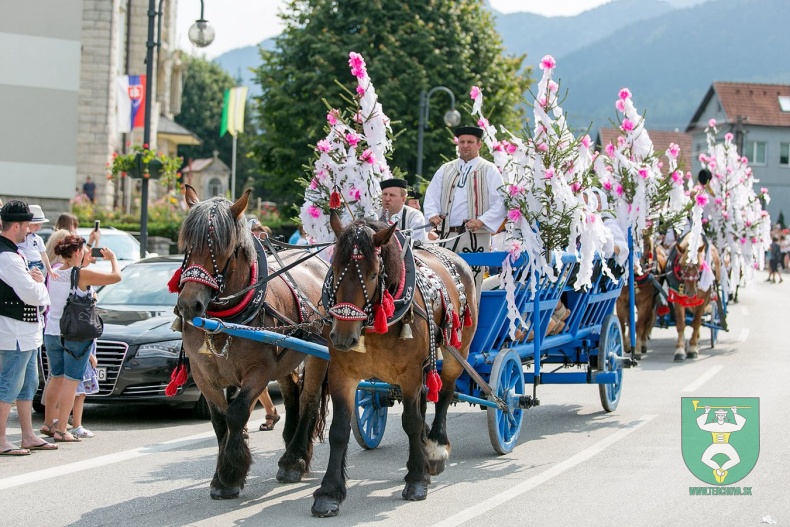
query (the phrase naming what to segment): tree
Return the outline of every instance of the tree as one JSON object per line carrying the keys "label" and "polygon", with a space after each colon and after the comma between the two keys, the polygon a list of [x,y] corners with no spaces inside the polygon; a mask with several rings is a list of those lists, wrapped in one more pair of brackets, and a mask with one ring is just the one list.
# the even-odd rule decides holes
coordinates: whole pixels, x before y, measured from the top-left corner
{"label": "tree", "polygon": [[[529,84],[529,72],[522,69],[523,57],[505,57],[501,38],[496,31],[491,14],[483,8],[481,0],[406,0],[397,2],[382,0],[291,0],[281,15],[287,27],[276,40],[276,50],[261,52],[263,62],[256,72],[256,82],[261,85],[262,95],[256,98],[259,134],[252,153],[268,172],[264,177],[264,184],[269,194],[295,203],[302,192],[297,180],[311,156],[311,148],[324,134],[326,107],[322,99],[341,109],[345,107],[336,80],[353,89],[353,81],[348,70],[348,53],[355,50],[364,57],[384,110],[392,120],[397,137],[391,166],[410,173],[409,180],[415,180],[420,92],[442,84],[454,92],[464,123],[471,123],[469,91],[474,84],[483,87],[489,120],[518,131],[523,123],[523,107],[518,106]],[[454,157],[452,134],[441,120],[449,105],[448,96],[437,92],[431,99],[431,112],[424,139],[424,177],[431,178],[444,157]]]}
{"label": "tree", "polygon": [[[215,150],[219,152],[218,157],[230,167],[232,163],[232,138],[229,134],[219,137],[225,90],[233,87],[239,84],[216,63],[197,57],[184,57],[188,67],[183,89],[181,113],[174,118],[177,123],[196,133],[203,142],[201,146],[179,146],[179,154],[183,156],[186,164],[189,159],[210,158]],[[243,137],[253,130],[249,117],[249,112],[245,112],[245,134],[241,134],[237,145],[236,190],[237,195],[249,175],[255,171],[254,163],[247,158],[247,142]]]}

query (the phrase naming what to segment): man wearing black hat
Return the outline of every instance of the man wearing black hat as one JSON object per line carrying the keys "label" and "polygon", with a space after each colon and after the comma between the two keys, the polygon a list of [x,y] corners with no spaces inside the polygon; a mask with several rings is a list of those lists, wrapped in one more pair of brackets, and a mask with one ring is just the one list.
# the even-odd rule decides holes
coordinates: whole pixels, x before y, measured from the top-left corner
{"label": "man wearing black hat", "polygon": [[[25,201],[11,200],[0,209],[2,228],[0,235],[0,455],[9,456],[30,455],[30,449],[44,449],[47,443],[34,434],[32,423],[32,400],[38,385],[37,355],[43,339],[43,326],[39,306],[48,305],[50,301],[43,274],[36,268],[29,270],[24,258],[17,251],[17,244],[24,241],[33,215]],[[6,428],[12,405],[15,401],[22,433],[21,448],[17,448],[6,439]]]}
{"label": "man wearing black hat", "polygon": [[379,218],[391,224],[396,222],[401,230],[411,229],[411,238],[417,240],[425,240],[426,231],[424,227],[426,223],[424,216],[420,211],[405,205],[408,192],[408,184],[404,179],[391,178],[380,183],[382,193],[381,197],[382,201],[382,209],[379,214]]}
{"label": "man wearing black hat", "polygon": [[[456,237],[445,245],[456,253],[473,252],[486,252],[490,250],[490,236],[497,231],[504,220],[506,213],[502,197],[498,192],[503,183],[502,177],[495,165],[479,156],[483,131],[480,127],[466,126],[455,130],[458,147],[459,159],[446,163],[440,167],[428,185],[424,202],[424,215],[437,229],[441,238]],[[483,268],[474,268],[478,292],[483,278]]]}

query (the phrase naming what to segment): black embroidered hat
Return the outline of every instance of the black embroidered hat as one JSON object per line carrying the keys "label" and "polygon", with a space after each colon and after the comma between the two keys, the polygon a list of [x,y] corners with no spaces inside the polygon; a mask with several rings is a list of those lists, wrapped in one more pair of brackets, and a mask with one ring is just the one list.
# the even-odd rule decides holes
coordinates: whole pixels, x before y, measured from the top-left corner
{"label": "black embroidered hat", "polygon": [[397,178],[392,178],[387,180],[381,181],[380,188],[383,190],[387,188],[397,187],[398,188],[408,189],[408,183],[406,180]]}
{"label": "black embroidered hat", "polygon": [[710,170],[704,168],[698,172],[698,180],[700,184],[705,185],[712,179],[712,175],[710,171]]}
{"label": "black embroidered hat", "polygon": [[19,200],[11,200],[5,203],[0,211],[0,220],[7,223],[10,222],[28,222],[33,220],[33,214],[30,210],[26,202]]}
{"label": "black embroidered hat", "polygon": [[461,126],[463,127],[456,128],[454,132],[455,137],[458,137],[462,135],[472,135],[478,138],[482,138],[484,132],[482,128],[474,126]]}

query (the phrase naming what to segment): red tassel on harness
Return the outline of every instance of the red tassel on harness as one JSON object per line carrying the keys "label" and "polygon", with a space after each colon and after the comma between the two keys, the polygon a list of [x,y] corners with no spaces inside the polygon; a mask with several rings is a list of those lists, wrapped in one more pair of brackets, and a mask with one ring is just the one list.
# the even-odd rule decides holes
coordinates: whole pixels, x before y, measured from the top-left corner
{"label": "red tassel on harness", "polygon": [[450,345],[458,349],[461,345],[460,332],[461,334],[461,323],[460,318],[457,312],[453,310],[452,317],[452,325],[450,335]]}
{"label": "red tassel on harness", "polygon": [[330,209],[336,209],[341,207],[341,200],[340,195],[337,191],[333,191],[330,196],[329,205]]}
{"label": "red tassel on harness", "polygon": [[656,311],[658,316],[663,316],[667,315],[670,311],[670,307],[664,304],[662,304],[658,306]]}
{"label": "red tassel on harness", "polygon": [[388,318],[393,316],[395,309],[394,299],[387,289],[382,296],[382,300],[381,304],[384,310],[386,317]]}
{"label": "red tassel on harness", "polygon": [[471,327],[472,325],[472,321],[471,312],[468,306],[467,306],[464,312],[464,327]]}
{"label": "red tassel on harness", "polygon": [[187,379],[187,372],[185,364],[179,364],[173,371],[171,374],[171,378],[165,390],[165,395],[168,397],[172,397],[176,395],[178,388],[186,383]]}
{"label": "red tassel on harness", "polygon": [[374,305],[374,323],[373,332],[383,334],[388,331],[387,316],[385,312],[385,308],[380,304]]}
{"label": "red tassel on harness", "polygon": [[179,291],[180,282],[182,270],[180,266],[174,273],[170,280],[167,282],[168,288],[169,293],[178,293]]}
{"label": "red tassel on harness", "polygon": [[428,372],[426,381],[427,389],[427,400],[434,403],[438,402],[438,394],[442,386],[442,381],[439,375],[435,369],[433,369]]}

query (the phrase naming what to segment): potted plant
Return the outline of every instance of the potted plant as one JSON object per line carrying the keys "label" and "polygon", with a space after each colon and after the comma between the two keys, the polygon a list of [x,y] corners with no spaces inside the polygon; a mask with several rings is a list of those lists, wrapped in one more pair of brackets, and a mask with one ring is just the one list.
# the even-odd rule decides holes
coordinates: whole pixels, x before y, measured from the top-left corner
{"label": "potted plant", "polygon": [[178,172],[183,162],[183,157],[172,157],[148,148],[147,144],[141,146],[136,144],[130,153],[122,154],[113,154],[113,159],[109,166],[113,179],[119,175],[123,176],[128,175],[132,177],[158,179],[165,185],[176,182]]}

